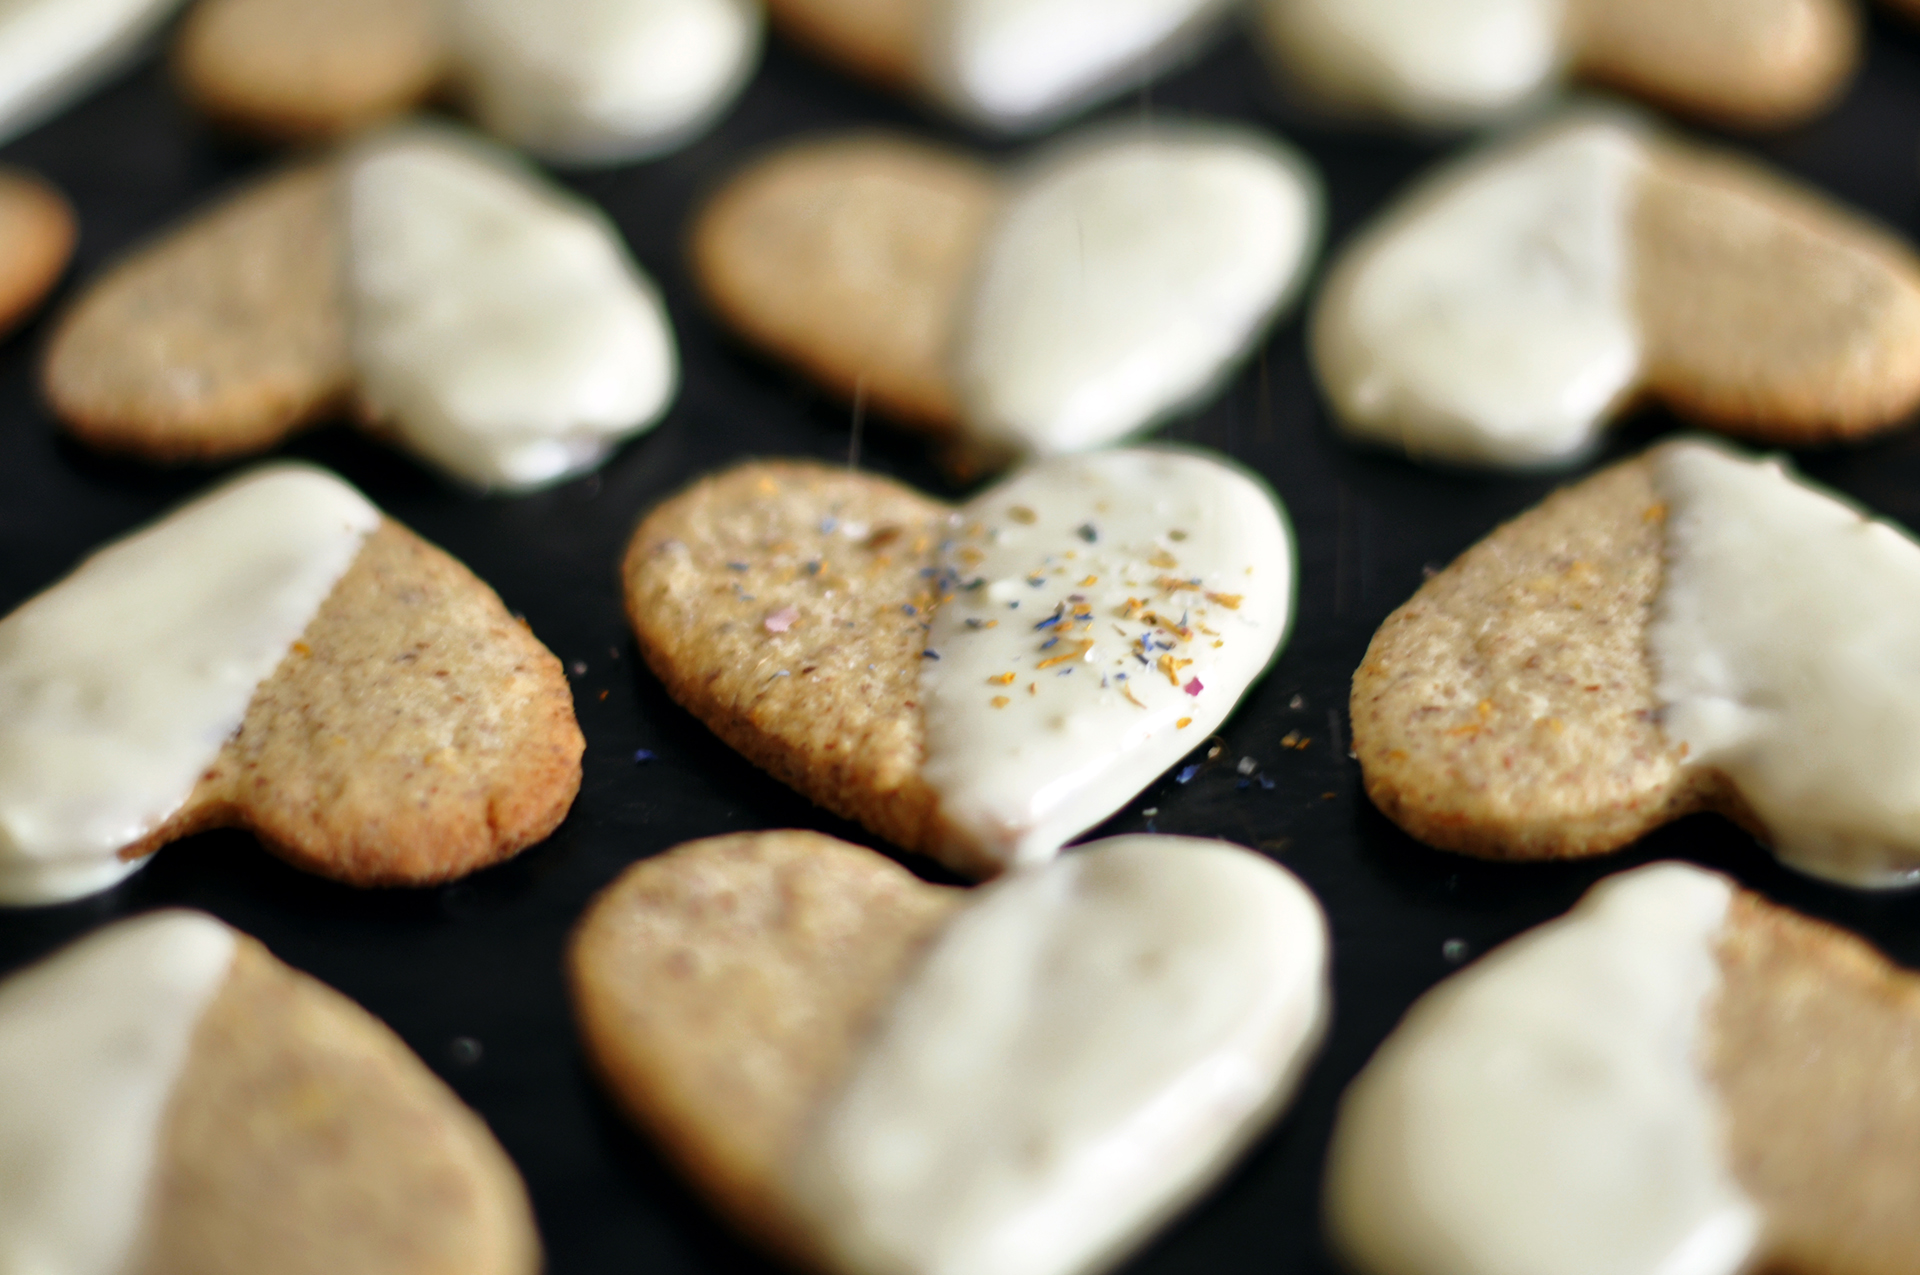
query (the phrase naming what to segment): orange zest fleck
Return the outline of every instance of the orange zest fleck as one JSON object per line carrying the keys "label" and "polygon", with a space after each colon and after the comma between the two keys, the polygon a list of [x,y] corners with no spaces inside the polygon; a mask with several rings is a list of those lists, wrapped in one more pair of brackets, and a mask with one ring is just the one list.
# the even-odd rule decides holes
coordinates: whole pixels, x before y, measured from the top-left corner
{"label": "orange zest fleck", "polygon": [[990,684],[1003,686],[1012,684],[1016,678],[1015,672],[1007,672],[1000,675],[994,676],[988,679]]}
{"label": "orange zest fleck", "polygon": [[1074,650],[1048,658],[1040,663],[1036,668],[1043,670],[1081,658],[1094,647],[1095,643],[1090,638],[1079,642]]}
{"label": "orange zest fleck", "polygon": [[1209,600],[1230,610],[1237,610],[1241,606],[1245,595],[1209,592],[1206,595]]}
{"label": "orange zest fleck", "polygon": [[1190,725],[1193,719],[1190,717],[1183,717],[1178,720],[1176,724],[1176,729],[1184,729]]}
{"label": "orange zest fleck", "polygon": [[1006,695],[992,697],[991,703],[994,708],[999,709],[1006,707],[1011,701]]}

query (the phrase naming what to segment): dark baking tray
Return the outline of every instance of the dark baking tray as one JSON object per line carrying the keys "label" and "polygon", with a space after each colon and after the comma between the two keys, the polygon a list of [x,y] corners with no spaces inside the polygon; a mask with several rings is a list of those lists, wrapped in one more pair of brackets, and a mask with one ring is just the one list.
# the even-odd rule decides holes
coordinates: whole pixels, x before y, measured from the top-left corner
{"label": "dark baking tray", "polygon": [[[567,178],[608,210],[667,294],[684,354],[685,388],[667,421],[593,476],[523,500],[475,499],[345,428],[315,431],[287,450],[339,470],[391,513],[470,564],[569,666],[589,746],[580,801],[556,836],[511,863],[442,889],[361,893],[301,875],[232,832],[180,842],[115,891],[65,907],[0,914],[0,969],[10,969],[112,918],[168,904],[199,907],[223,917],[384,1018],[489,1121],[526,1176],[554,1273],[764,1271],[773,1265],[732,1235],[595,1089],[574,1039],[560,970],[565,935],[591,895],[630,863],[690,838],[733,830],[806,825],[872,844],[740,760],[671,702],[641,665],[622,619],[615,566],[638,515],[695,476],[748,454],[847,457],[848,410],[741,347],[704,313],[688,277],[682,238],[696,201],[757,149],[802,132],[880,124],[965,142],[952,128],[856,84],[775,39],[743,100],[707,139],[660,163]],[[1164,433],[1224,451],[1264,473],[1286,500],[1300,539],[1299,617],[1290,647],[1211,747],[1153,786],[1094,835],[1152,829],[1229,838],[1266,850],[1306,879],[1333,920],[1336,997],[1332,1036],[1291,1111],[1217,1188],[1127,1265],[1134,1272],[1331,1271],[1317,1222],[1319,1171],[1339,1092],[1411,1001],[1453,968],[1442,948],[1456,939],[1473,955],[1563,910],[1597,877],[1652,858],[1685,857],[1728,872],[1769,896],[1859,931],[1908,964],[1920,962],[1920,895],[1850,893],[1791,874],[1718,818],[1689,818],[1613,859],[1571,865],[1493,866],[1431,851],[1403,836],[1367,804],[1346,745],[1345,688],[1375,626],[1437,566],[1546,493],[1558,478],[1441,474],[1341,445],[1328,430],[1307,371],[1298,318],[1280,328],[1216,404]],[[71,282],[273,160],[220,138],[180,104],[155,58],[122,81],[0,152],[0,158],[47,173],[75,199],[84,230]],[[82,553],[204,487],[208,470],[161,472],[101,460],[59,438],[34,389],[44,318],[0,347],[0,613],[57,579]],[[1868,65],[1839,109],[1806,128],[1742,143],[1913,235],[1920,232],[1920,36],[1876,14]],[[1448,145],[1326,130],[1288,108],[1247,39],[1234,34],[1195,63],[1104,111],[1118,120],[1178,112],[1240,117],[1274,126],[1317,159],[1328,183],[1332,244]],[[1803,455],[1807,471],[1906,524],[1920,527],[1920,435],[1905,433],[1863,448]],[[945,491],[920,444],[875,424],[865,432],[861,465]],[[1674,427],[1662,413],[1645,413],[1616,434],[1596,466]],[[1243,782],[1235,763],[1253,756],[1265,781]],[[1280,746],[1289,731],[1312,737],[1304,751]]]}

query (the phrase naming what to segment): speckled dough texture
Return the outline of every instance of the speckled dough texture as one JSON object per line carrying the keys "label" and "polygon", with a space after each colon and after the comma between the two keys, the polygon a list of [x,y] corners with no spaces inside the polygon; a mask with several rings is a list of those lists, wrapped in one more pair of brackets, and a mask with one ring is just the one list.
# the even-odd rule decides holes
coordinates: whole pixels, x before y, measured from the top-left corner
{"label": "speckled dough texture", "polygon": [[281,964],[257,943],[242,937],[230,973],[197,1027],[185,1067],[164,1118],[156,1176],[141,1241],[127,1275],[502,1275],[536,1275],[541,1257],[531,1209],[518,1174],[485,1125],[382,1024],[339,993]]}
{"label": "speckled dough texture", "polygon": [[431,95],[444,76],[447,59],[437,2],[428,0],[199,0],[181,24],[174,52],[177,78],[185,95],[197,108],[230,126],[278,140],[313,140],[342,136],[413,108]]}
{"label": "speckled dough texture", "polygon": [[1573,0],[1568,15],[1576,65],[1582,74],[1687,113],[1748,127],[1777,126],[1817,114],[1842,93],[1860,59],[1861,17],[1849,0],[1689,0],[1678,5],[1667,0]]}
{"label": "speckled dough texture", "polygon": [[919,698],[930,583],[928,577],[951,510],[893,482],[821,464],[749,463],[701,481],[658,507],[638,528],[624,564],[626,606],[642,654],[673,697],[737,751],[830,811],[862,823],[897,846],[935,855],[959,871],[982,878],[999,870],[989,859],[957,842],[939,815],[937,796],[920,775],[926,743]]}
{"label": "speckled dough texture", "polygon": [[1638,303],[1648,357],[1646,385],[1679,412],[1746,439],[1796,446],[1864,436],[1904,422],[1920,407],[1920,259],[1897,237],[1811,190],[1752,165],[1711,151],[1663,141],[1642,181],[1635,209]]}
{"label": "speckled dough texture", "polygon": [[165,462],[217,460],[262,451],[345,402],[353,385],[341,291],[343,235],[336,209],[334,168],[311,163],[248,185],[178,229],[133,253],[92,282],[57,323],[42,365],[43,390],[54,411],[77,438],[95,448]]}
{"label": "speckled dough texture", "polygon": [[374,532],[281,665],[256,691],[241,727],[170,821],[121,854],[130,860],[203,828],[234,826],[250,829],[272,850],[304,869],[356,885],[419,885],[449,880],[498,862],[545,838],[564,818],[579,788],[584,745],[561,664],[479,579],[457,561],[388,520]]}
{"label": "speckled dough texture", "polygon": [[1646,637],[1661,579],[1664,508],[1654,492],[1650,459],[1643,456],[1604,470],[1503,526],[1438,574],[1381,625],[1354,677],[1350,704],[1354,745],[1369,795],[1382,812],[1417,839],[1445,849],[1494,858],[1541,859],[1606,854],[1683,814],[1714,808],[1752,827],[1754,823],[1727,783],[1705,769],[1683,768],[1681,754],[1661,733]]}
{"label": "speckled dough texture", "polygon": [[696,277],[711,305],[744,336],[850,399],[857,396],[890,417],[944,434],[956,427],[959,413],[950,368],[956,326],[991,221],[1000,206],[1000,190],[986,167],[946,150],[882,134],[863,134],[787,146],[745,169],[720,190],[699,215],[692,238]]}
{"label": "speckled dough texture", "polygon": [[58,280],[70,261],[77,236],[77,225],[71,206],[51,184],[31,174],[0,168],[0,334],[12,330],[35,309]]}
{"label": "speckled dough texture", "polygon": [[1769,1218],[1758,1270],[1786,1275],[1903,1275],[1920,1269],[1920,1159],[1920,1074],[1913,1064],[1920,1047],[1920,979],[1893,966],[1856,937],[1741,893],[1736,896],[1717,950],[1722,983],[1713,1004],[1703,1060],[1722,1104],[1735,1177]]}
{"label": "speckled dough texture", "polygon": [[768,0],[769,16],[786,35],[883,86],[901,88],[918,81],[922,32],[929,16],[930,0]]}
{"label": "speckled dough texture", "polygon": [[804,1259],[807,1243],[790,1216],[779,1178],[810,1117],[848,1071],[855,1047],[918,953],[965,896],[961,890],[927,885],[878,854],[808,831],[737,834],[691,843],[632,867],[599,896],[576,928],[568,960],[574,1007],[589,1055],[619,1102],[741,1226],[774,1249]]}

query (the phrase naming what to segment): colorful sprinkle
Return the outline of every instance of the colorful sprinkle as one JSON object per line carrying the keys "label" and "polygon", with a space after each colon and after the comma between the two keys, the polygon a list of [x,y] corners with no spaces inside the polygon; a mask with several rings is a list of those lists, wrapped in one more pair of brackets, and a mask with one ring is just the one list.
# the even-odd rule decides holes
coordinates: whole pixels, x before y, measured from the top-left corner
{"label": "colorful sprinkle", "polygon": [[1183,688],[1188,695],[1197,697],[1204,688],[1203,684],[1199,678],[1195,677],[1188,682]]}

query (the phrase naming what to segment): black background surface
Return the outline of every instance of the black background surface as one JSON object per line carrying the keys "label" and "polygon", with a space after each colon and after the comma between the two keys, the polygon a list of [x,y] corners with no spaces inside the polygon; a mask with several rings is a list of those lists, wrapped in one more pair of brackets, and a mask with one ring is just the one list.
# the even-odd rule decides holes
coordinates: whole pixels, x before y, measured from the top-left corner
{"label": "black background surface", "polygon": [[[186,905],[216,913],[383,1017],[488,1120],[527,1178],[553,1273],[762,1271],[773,1265],[733,1237],[596,1091],[574,1040],[560,971],[564,937],[589,898],[628,864],[688,839],[733,830],[806,825],[872,844],[742,761],[672,703],[638,661],[621,616],[615,566],[639,514],[697,475],[747,454],[846,457],[849,411],[731,340],[702,309],[688,277],[682,239],[697,200],[759,148],[799,133],[877,122],[965,143],[952,127],[846,79],[775,39],[741,103],[701,142],[659,163],[565,178],[608,210],[665,293],[681,340],[686,387],[663,425],[623,449],[601,473],[525,499],[482,499],[451,489],[414,463],[342,427],[310,433],[286,451],[335,468],[394,516],[468,563],[569,666],[588,747],[580,801],[555,837],[508,864],[442,889],[364,893],[296,873],[236,833],[205,834],[169,848],[117,890],[63,907],[0,913],[0,970],[10,969],[101,923],[155,906]],[[1312,886],[1333,922],[1336,995],[1332,1035],[1292,1111],[1219,1187],[1126,1265],[1133,1272],[1331,1271],[1316,1222],[1319,1171],[1339,1092],[1415,997],[1451,970],[1442,945],[1459,938],[1473,955],[1563,910],[1597,877],[1657,857],[1685,857],[1728,872],[1769,896],[1862,932],[1906,964],[1920,963],[1920,895],[1844,892],[1792,874],[1717,817],[1691,818],[1610,859],[1573,865],[1493,866],[1423,849],[1371,810],[1345,746],[1345,688],[1375,626],[1439,566],[1562,479],[1439,473],[1342,445],[1329,431],[1308,374],[1298,315],[1283,323],[1219,402],[1162,433],[1224,451],[1265,474],[1285,500],[1300,538],[1299,612],[1290,647],[1225,728],[1221,754],[1184,785],[1165,777],[1092,836],[1146,829],[1229,838],[1269,851]],[[271,163],[271,155],[221,139],[181,104],[152,56],[129,76],[0,152],[54,179],[76,203],[83,227],[78,259],[50,312],[111,257]],[[34,389],[45,316],[0,347],[0,614],[56,580],[85,552],[202,489],[215,475],[104,462],[58,436]],[[1812,126],[1744,144],[1912,235],[1920,234],[1920,34],[1876,14],[1869,60],[1847,99]],[[1100,113],[1113,119],[1177,112],[1243,117],[1278,129],[1320,163],[1328,188],[1333,246],[1448,145],[1327,130],[1289,108],[1245,37],[1236,33],[1191,65]],[[1920,437],[1908,431],[1864,448],[1803,455],[1805,470],[1909,526],[1920,526]],[[919,442],[872,425],[861,463],[937,491],[947,490]],[[1674,427],[1653,411],[1617,430],[1596,466]],[[1242,785],[1234,764],[1250,754],[1274,786]],[[1304,752],[1279,746],[1290,730],[1313,737]]]}

